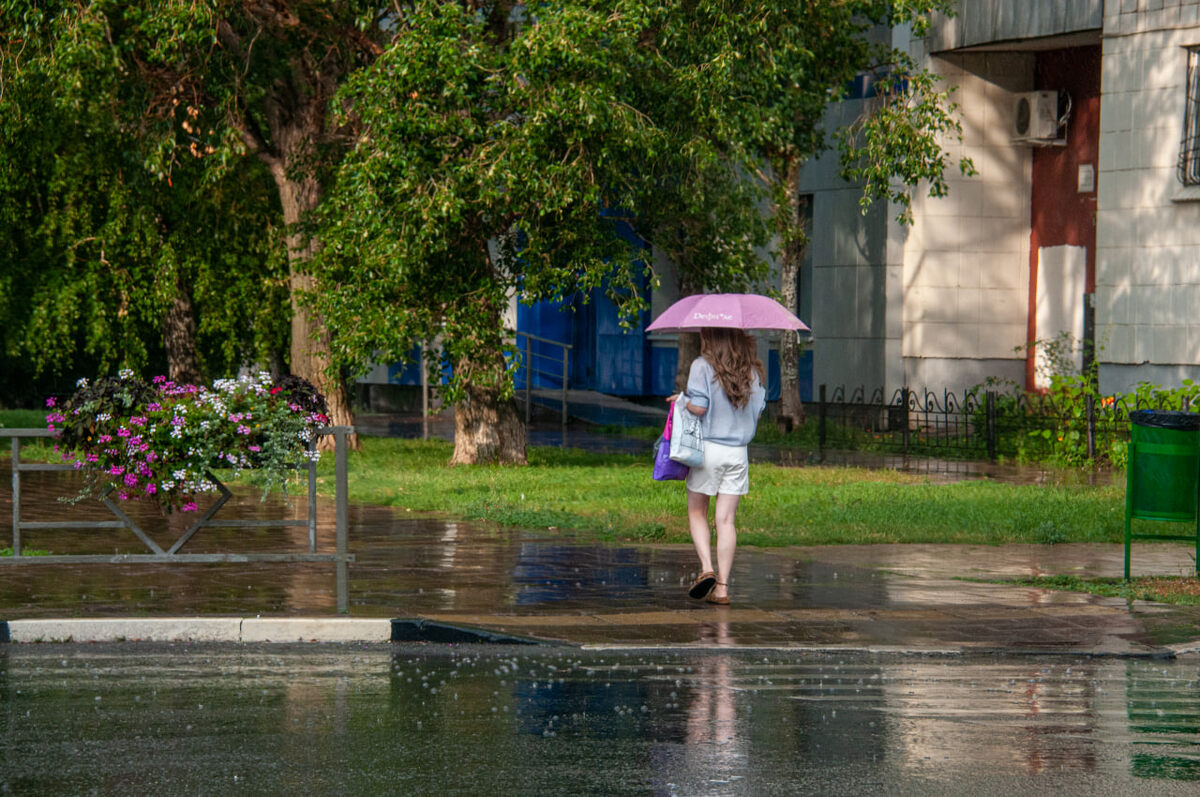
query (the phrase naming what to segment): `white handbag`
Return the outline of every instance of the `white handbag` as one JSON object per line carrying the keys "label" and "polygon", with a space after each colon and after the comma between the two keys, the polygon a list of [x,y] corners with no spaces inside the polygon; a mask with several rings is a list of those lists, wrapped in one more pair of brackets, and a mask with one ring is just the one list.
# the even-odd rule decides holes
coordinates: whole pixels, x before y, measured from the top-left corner
{"label": "white handbag", "polygon": [[682,395],[674,402],[672,428],[669,455],[670,459],[693,468],[702,467],[704,463],[704,454],[701,427],[701,418],[686,409],[687,399]]}

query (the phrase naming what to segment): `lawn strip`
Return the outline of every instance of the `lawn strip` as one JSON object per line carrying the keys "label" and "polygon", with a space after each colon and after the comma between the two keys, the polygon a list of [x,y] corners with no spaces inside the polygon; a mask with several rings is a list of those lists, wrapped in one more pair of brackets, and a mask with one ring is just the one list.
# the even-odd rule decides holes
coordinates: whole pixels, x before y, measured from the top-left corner
{"label": "lawn strip", "polygon": [[[767,546],[901,542],[998,544],[1007,543],[1118,542],[1122,539],[1123,489],[1112,486],[1015,485],[981,481],[936,484],[921,476],[896,471],[841,467],[792,468],[758,463],[752,467],[752,489],[738,510],[739,540],[744,544]],[[487,521],[503,527],[571,531],[602,539],[683,542],[688,540],[682,484],[652,482],[649,457],[554,448],[529,448],[529,466],[488,465],[468,467],[448,467],[452,444],[442,441],[363,438],[363,450],[350,456],[350,485],[352,501],[394,506],[408,511]],[[324,457],[320,466],[320,489],[327,494],[332,490],[332,457]]]}

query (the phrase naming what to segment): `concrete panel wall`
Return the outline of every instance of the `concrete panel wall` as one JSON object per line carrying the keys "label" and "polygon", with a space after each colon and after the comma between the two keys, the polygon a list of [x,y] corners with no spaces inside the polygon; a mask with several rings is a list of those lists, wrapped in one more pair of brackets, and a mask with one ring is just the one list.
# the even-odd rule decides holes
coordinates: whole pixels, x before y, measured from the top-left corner
{"label": "concrete panel wall", "polygon": [[1175,175],[1186,102],[1186,46],[1200,45],[1200,1],[1166,0],[1152,5],[1109,3],[1105,13],[1100,152],[1098,175],[1096,319],[1102,391],[1128,390],[1141,380],[1176,386],[1183,377],[1200,378],[1200,200],[1200,190],[1183,188]]}
{"label": "concrete panel wall", "polygon": [[946,142],[954,163],[964,154],[973,159],[979,175],[969,178],[950,173],[950,196],[938,199],[914,195],[914,223],[910,231],[894,230],[890,238],[901,262],[903,379],[910,387],[938,389],[977,383],[988,376],[1020,374],[1023,360],[1014,350],[1025,342],[1028,314],[1031,150],[1011,143],[1012,92],[1032,89],[1034,58],[1030,53],[972,53],[928,58],[927,65],[954,87],[963,129],[963,142]]}
{"label": "concrete panel wall", "polygon": [[[813,194],[811,322],[813,333],[813,385],[885,387],[889,340],[899,344],[899,324],[889,325],[889,301],[897,302],[892,318],[899,318],[898,274],[887,269],[886,205],[876,204],[864,215],[858,203],[862,195],[861,187],[849,185],[838,177],[837,154],[829,153],[805,166],[801,178],[801,192]],[[829,129],[848,123],[863,110],[863,101],[849,101],[831,107],[825,122]]]}

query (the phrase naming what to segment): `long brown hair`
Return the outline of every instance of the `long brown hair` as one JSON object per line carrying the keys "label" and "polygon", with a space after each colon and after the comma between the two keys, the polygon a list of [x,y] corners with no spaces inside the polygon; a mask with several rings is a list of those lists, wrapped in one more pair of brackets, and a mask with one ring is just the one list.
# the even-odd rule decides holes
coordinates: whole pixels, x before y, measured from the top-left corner
{"label": "long brown hair", "polygon": [[765,385],[765,369],[758,357],[755,340],[741,329],[704,327],[700,329],[701,355],[712,367],[719,383],[733,406],[739,410],[749,403],[754,372],[758,372],[760,384]]}

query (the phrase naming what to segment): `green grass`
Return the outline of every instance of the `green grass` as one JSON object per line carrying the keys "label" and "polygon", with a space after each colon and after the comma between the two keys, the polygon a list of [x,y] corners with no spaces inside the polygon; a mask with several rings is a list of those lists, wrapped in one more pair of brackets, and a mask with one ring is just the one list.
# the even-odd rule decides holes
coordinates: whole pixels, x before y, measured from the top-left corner
{"label": "green grass", "polygon": [[1140,600],[1188,606],[1200,606],[1200,581],[1195,578],[1154,576],[1134,579],[1128,582],[1118,578],[1100,578],[1088,579],[1067,575],[1060,575],[1019,579],[987,580],[987,583],[998,583],[1086,593],[1107,597],[1119,597],[1129,601]]}
{"label": "green grass", "polygon": [[26,409],[10,409],[8,410],[0,410],[0,428],[37,428],[42,429],[46,428],[45,416],[48,410]]}
{"label": "green grass", "polygon": [[[1123,490],[1119,487],[1014,485],[977,481],[940,485],[910,474],[854,468],[790,468],[755,463],[751,470],[752,489],[738,510],[739,542],[763,546],[908,542],[975,543],[1119,542],[1122,538]],[[502,466],[448,467],[452,447],[448,442],[363,438],[363,452],[350,455],[350,500],[393,506],[410,511],[494,522],[500,526],[567,530],[607,539],[684,542],[688,539],[682,483],[651,481],[651,457],[531,447],[528,467]],[[332,491],[332,457],[324,457],[321,466],[323,492]]]}

